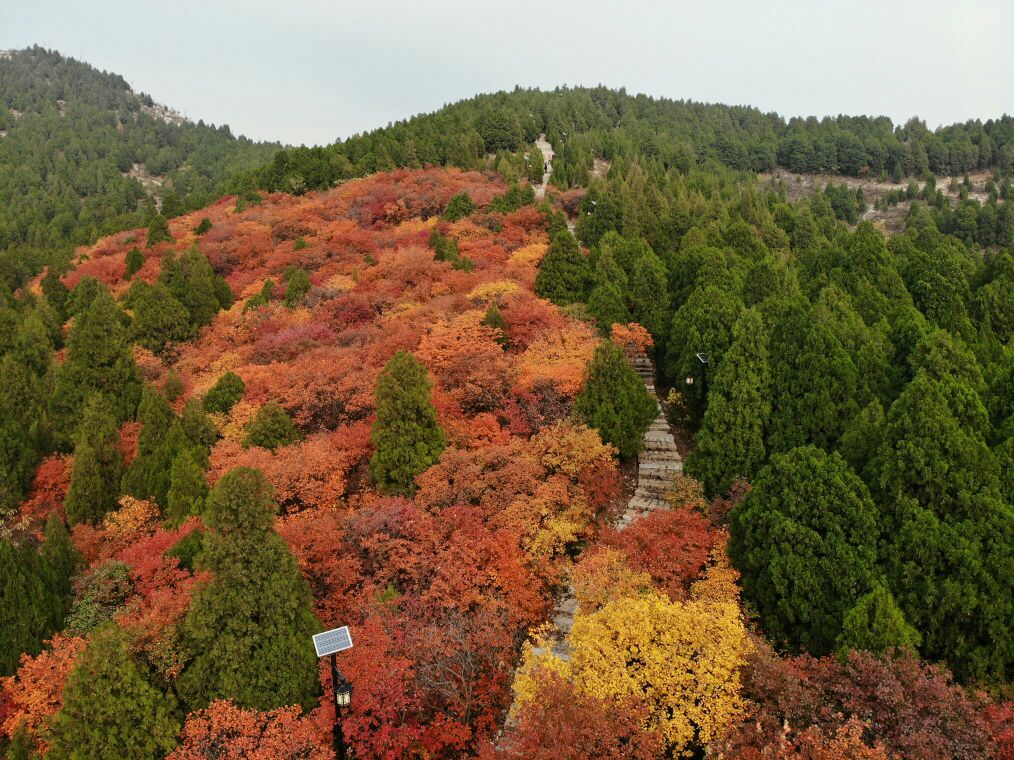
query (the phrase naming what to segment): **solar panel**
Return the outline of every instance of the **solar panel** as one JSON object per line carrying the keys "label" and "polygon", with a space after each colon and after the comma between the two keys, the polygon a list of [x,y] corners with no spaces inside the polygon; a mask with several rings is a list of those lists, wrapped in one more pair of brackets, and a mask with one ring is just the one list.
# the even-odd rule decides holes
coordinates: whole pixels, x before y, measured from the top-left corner
{"label": "solar panel", "polygon": [[338,628],[313,635],[313,641],[318,657],[325,656],[352,648],[352,641],[348,626]]}

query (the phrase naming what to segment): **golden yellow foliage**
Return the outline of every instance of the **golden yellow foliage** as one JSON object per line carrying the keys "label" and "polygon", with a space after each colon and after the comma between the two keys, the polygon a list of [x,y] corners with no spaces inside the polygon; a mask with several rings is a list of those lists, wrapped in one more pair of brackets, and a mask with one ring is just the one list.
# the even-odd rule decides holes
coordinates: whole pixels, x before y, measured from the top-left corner
{"label": "golden yellow foliage", "polygon": [[740,574],[730,563],[726,548],[728,538],[726,534],[716,545],[711,554],[711,563],[705,571],[701,579],[692,584],[690,593],[692,599],[703,601],[732,603],[738,605],[740,600],[740,592],[738,584]]}
{"label": "golden yellow foliage", "polygon": [[209,416],[223,438],[230,441],[241,442],[245,435],[245,429],[248,424],[255,416],[261,405],[252,403],[241,399],[233,406],[228,415],[216,414],[210,414]]}
{"label": "golden yellow foliage", "polygon": [[610,602],[627,597],[636,597],[646,595],[652,588],[652,580],[650,575],[630,568],[623,553],[613,548],[604,547],[596,551],[586,553],[575,566],[570,574],[573,589],[583,614],[589,614],[598,610]]}
{"label": "golden yellow foliage", "polygon": [[681,508],[689,510],[705,510],[708,504],[702,483],[691,476],[681,472],[673,475],[664,497],[670,508],[677,509]]}
{"label": "golden yellow foliage", "polygon": [[630,696],[643,697],[651,708],[646,728],[659,731],[674,755],[689,756],[691,742],[706,744],[720,737],[743,712],[740,672],[752,647],[736,604],[696,600],[684,603],[674,602],[656,592],[642,596],[616,599],[592,614],[577,614],[569,639],[571,659],[566,663],[528,647],[514,689],[521,702],[534,691],[534,672],[541,667],[551,667],[573,683],[580,691],[600,698],[619,702]]}
{"label": "golden yellow foliage", "polygon": [[510,263],[523,266],[534,266],[541,262],[548,249],[547,243],[538,242],[520,248],[513,253],[510,258]]}
{"label": "golden yellow foliage", "polygon": [[507,280],[497,280],[483,283],[475,287],[467,294],[467,298],[474,301],[483,302],[487,302],[499,299],[505,295],[516,292],[519,288],[517,283]]}
{"label": "golden yellow foliage", "polygon": [[136,539],[137,535],[153,530],[159,518],[159,510],[157,505],[151,501],[139,499],[126,495],[119,500],[120,508],[106,515],[103,522],[103,527],[110,535],[112,539],[121,538],[128,541]]}
{"label": "golden yellow foliage", "polygon": [[354,278],[347,274],[338,273],[328,278],[324,284],[325,288],[337,291],[346,292],[353,290],[356,285]]}

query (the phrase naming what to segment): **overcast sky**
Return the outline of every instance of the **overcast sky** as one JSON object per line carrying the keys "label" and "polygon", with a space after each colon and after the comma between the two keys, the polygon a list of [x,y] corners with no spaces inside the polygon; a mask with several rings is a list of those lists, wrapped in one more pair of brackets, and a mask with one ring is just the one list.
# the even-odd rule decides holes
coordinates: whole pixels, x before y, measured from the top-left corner
{"label": "overcast sky", "polygon": [[322,144],[478,93],[523,86],[607,85],[658,96],[750,105],[787,115],[886,114],[898,122],[917,114],[931,125],[1014,113],[1014,2],[1010,0],[848,0],[671,0],[655,2],[588,0],[514,0],[507,2],[416,0],[141,0],[0,0],[0,49],[39,44],[120,74],[136,88],[194,118],[231,126],[234,133],[295,144]]}

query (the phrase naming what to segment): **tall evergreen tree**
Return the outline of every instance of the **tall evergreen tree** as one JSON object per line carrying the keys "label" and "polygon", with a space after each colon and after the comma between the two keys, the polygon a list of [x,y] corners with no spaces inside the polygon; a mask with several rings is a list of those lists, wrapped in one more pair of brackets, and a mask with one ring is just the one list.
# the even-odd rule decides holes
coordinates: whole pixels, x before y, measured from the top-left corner
{"label": "tall evergreen tree", "polygon": [[51,570],[33,547],[24,543],[16,545],[11,538],[0,537],[0,598],[0,676],[12,674],[17,668],[22,652],[35,656],[40,650],[42,641],[60,625],[63,613],[63,600],[56,594]]}
{"label": "tall evergreen tree", "polygon": [[633,318],[650,332],[654,339],[656,347],[666,345],[671,314],[669,310],[669,300],[667,274],[664,266],[654,252],[648,251],[637,260],[630,285],[630,296]]}
{"label": "tall evergreen tree", "polygon": [[844,616],[862,596],[871,590],[877,575],[878,512],[865,486],[837,454],[828,454],[810,445],[771,457],[770,463],[758,474],[748,499],[730,514],[730,557],[742,574],[744,595],[760,613],[763,626],[774,641],[820,656],[831,652],[842,629]]}
{"label": "tall evergreen tree", "polygon": [[94,394],[85,407],[75,436],[74,463],[69,489],[64,502],[64,508],[68,521],[72,524],[84,522],[99,523],[107,512],[116,508],[123,471],[123,460],[119,448],[119,434],[112,406],[102,394]]}
{"label": "tall evergreen tree", "polygon": [[631,320],[631,315],[627,308],[623,294],[617,285],[610,283],[604,283],[593,288],[587,302],[588,312],[596,319],[600,332],[604,335],[608,335],[613,324],[628,324]]}
{"label": "tall evergreen tree", "polygon": [[67,439],[72,436],[87,398],[97,392],[102,393],[111,403],[115,420],[119,422],[133,417],[140,394],[140,374],[133,357],[125,323],[126,316],[113,301],[107,291],[103,290],[95,298],[85,311],[76,318],[69,334],[66,359],[57,371],[53,394],[50,399],[50,411],[55,428]]}
{"label": "tall evergreen tree", "polygon": [[431,400],[432,381],[424,365],[408,352],[398,352],[388,361],[377,380],[375,395],[376,417],[371,433],[374,450],[370,463],[371,479],[381,492],[411,496],[415,490],[414,478],[438,460],[445,447],[444,434],[437,421],[436,412]]}
{"label": "tall evergreen tree", "polygon": [[176,457],[172,464],[165,513],[166,520],[175,525],[182,523],[190,514],[199,514],[202,510],[208,490],[204,472],[188,449],[184,449]]}
{"label": "tall evergreen tree", "polygon": [[603,441],[616,447],[621,457],[627,459],[635,455],[641,447],[642,436],[658,413],[657,404],[621,350],[611,342],[603,342],[597,348],[587,367],[583,389],[575,400],[575,410],[588,425],[598,430]]}
{"label": "tall evergreen tree", "polygon": [[750,309],[742,313],[733,330],[733,341],[714,374],[702,427],[695,440],[695,447],[687,462],[688,470],[701,480],[710,493],[725,493],[735,478],[740,477],[752,480],[766,460],[765,429],[769,422],[771,385],[767,330],[757,309]]}
{"label": "tall evergreen tree", "polygon": [[162,285],[158,283],[144,289],[134,303],[134,317],[131,327],[131,335],[139,344],[156,353],[161,353],[169,344],[183,341],[192,336],[188,310]]}
{"label": "tall evergreen tree", "polygon": [[921,636],[906,620],[890,592],[884,585],[878,583],[870,592],[859,599],[854,607],[847,612],[843,620],[842,632],[838,635],[837,644],[839,654],[845,654],[850,650],[864,650],[881,654],[892,648],[901,648],[916,651],[921,641]]}
{"label": "tall evergreen tree", "polygon": [[83,560],[71,541],[66,525],[55,509],[48,517],[45,530],[45,539],[40,551],[40,556],[48,567],[51,574],[52,586],[57,597],[65,601],[69,599],[71,588],[71,581]]}
{"label": "tall evergreen tree", "polygon": [[146,246],[149,248],[160,242],[173,242],[173,238],[170,231],[167,220],[164,216],[156,214],[152,216],[149,222]]}
{"label": "tall evergreen tree", "polygon": [[811,443],[826,449],[833,446],[857,411],[858,374],[851,357],[828,327],[816,319],[812,310],[805,304],[797,304],[789,307],[776,323],[772,332],[771,345],[779,347],[772,357],[773,410],[768,442],[769,452],[781,452]]}
{"label": "tall evergreen tree", "polygon": [[39,454],[44,422],[43,407],[43,385],[40,379],[10,354],[0,359],[0,515],[16,506],[26,495],[30,486]]}
{"label": "tall evergreen tree", "polygon": [[237,401],[241,399],[245,390],[245,384],[239,376],[232,372],[226,372],[221,376],[207,393],[204,399],[204,407],[207,412],[211,413],[228,414]]}
{"label": "tall evergreen tree", "polygon": [[178,680],[178,690],[190,710],[205,707],[214,699],[230,699],[242,707],[266,710],[292,704],[311,705],[317,692],[317,661],[308,642],[319,626],[312,612],[310,590],[284,540],[273,529],[275,509],[270,485],[259,471],[241,467],[224,474],[207,499],[202,564],[213,573],[213,581],[196,592],[183,625],[188,647],[195,655]]}
{"label": "tall evergreen tree", "polygon": [[587,258],[580,250],[574,237],[567,231],[561,231],[554,235],[547,251],[539,266],[535,284],[536,292],[541,296],[559,305],[565,305],[585,300],[591,278],[591,274]]}
{"label": "tall evergreen tree", "polygon": [[96,634],[79,657],[63,691],[63,705],[53,720],[49,753],[51,757],[78,760],[89,758],[162,758],[175,747],[180,726],[175,699],[162,693],[147,680],[129,652],[126,635],[115,625],[109,624]]}
{"label": "tall evergreen tree", "polygon": [[144,264],[144,256],[138,247],[133,246],[126,256],[124,278],[126,280],[131,279]]}
{"label": "tall evergreen tree", "polygon": [[162,395],[151,384],[143,387],[137,416],[142,425],[137,440],[137,452],[123,478],[123,490],[138,498],[155,499],[163,504],[168,490],[170,469],[184,438],[173,409]]}

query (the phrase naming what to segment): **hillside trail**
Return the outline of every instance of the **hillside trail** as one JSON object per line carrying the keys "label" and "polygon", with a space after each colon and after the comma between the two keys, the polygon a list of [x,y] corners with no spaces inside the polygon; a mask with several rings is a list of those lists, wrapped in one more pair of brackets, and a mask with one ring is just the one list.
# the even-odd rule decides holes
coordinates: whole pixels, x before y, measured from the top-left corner
{"label": "hillside trail", "polygon": [[544,198],[548,182],[552,172],[552,161],[555,154],[551,144],[546,140],[546,135],[541,133],[535,143],[541,152],[545,169],[541,184],[535,187],[535,195],[536,199],[540,200]]}
{"label": "hillside trail", "polygon": [[[669,508],[664,496],[670,486],[673,476],[683,471],[683,464],[671,429],[655,393],[654,380],[654,365],[648,356],[642,352],[631,358],[632,365],[644,382],[649,393],[656,402],[658,414],[643,436],[643,447],[638,456],[638,469],[637,486],[623,513],[613,526],[618,530],[622,530],[637,520],[657,510]],[[568,583],[556,606],[552,621],[553,628],[547,642],[553,655],[567,662],[570,658],[569,636],[579,607],[572,584]],[[545,652],[547,648],[537,647],[532,652],[539,654]]]}

